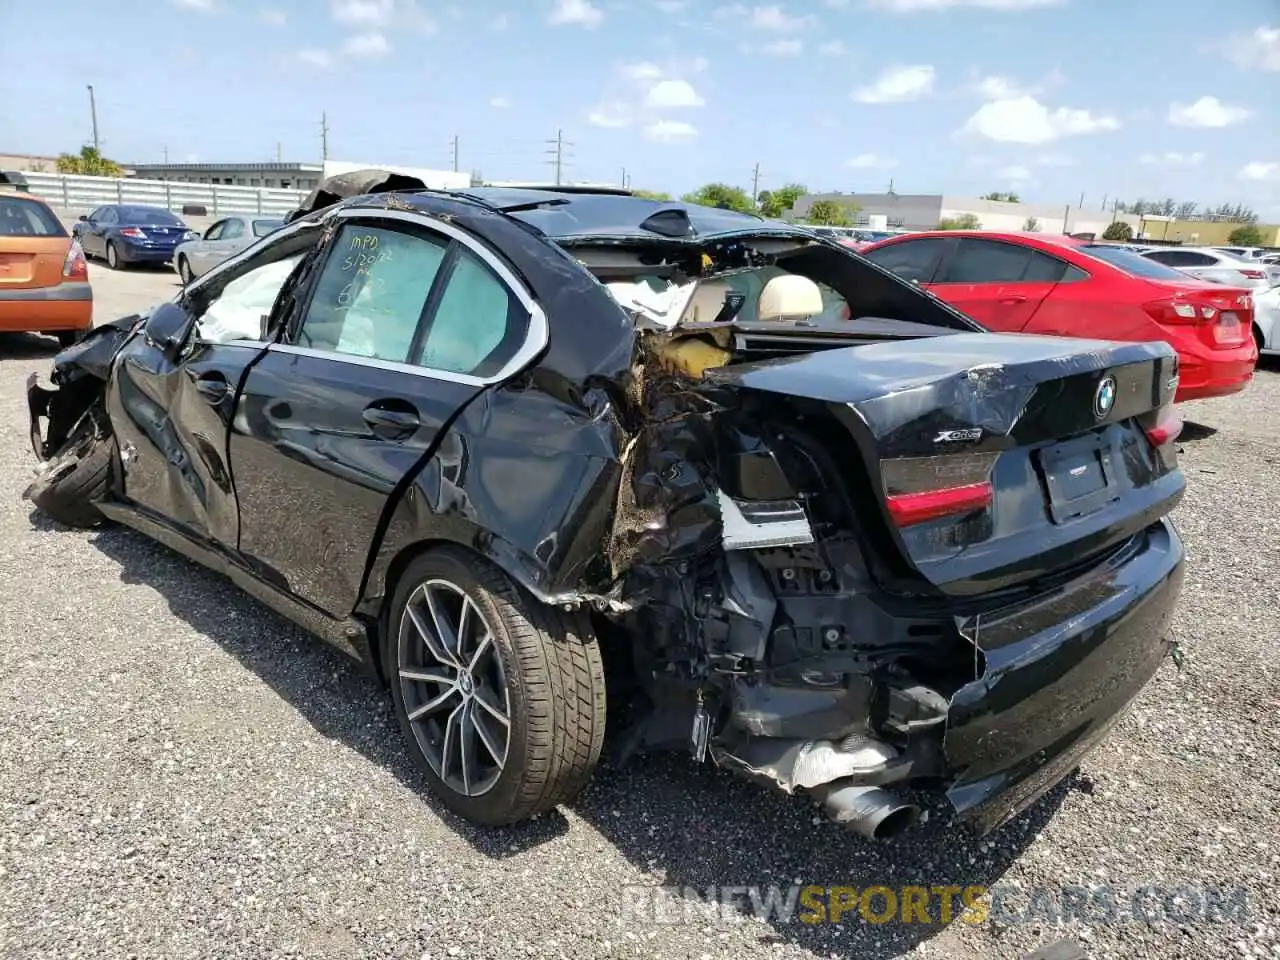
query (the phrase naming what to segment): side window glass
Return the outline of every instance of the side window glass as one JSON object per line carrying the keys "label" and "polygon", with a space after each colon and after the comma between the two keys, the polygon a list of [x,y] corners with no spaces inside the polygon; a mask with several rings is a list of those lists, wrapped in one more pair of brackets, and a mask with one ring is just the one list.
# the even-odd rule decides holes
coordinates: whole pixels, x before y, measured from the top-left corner
{"label": "side window glass", "polygon": [[1089,274],[1084,270],[1073,265],[1067,265],[1065,273],[1060,282],[1076,282],[1089,279]]}
{"label": "side window glass", "polygon": [[1196,266],[1216,266],[1221,264],[1217,258],[1205,254],[1197,253],[1185,253],[1186,264]]}
{"label": "side window glass", "polygon": [[1031,249],[1012,244],[966,238],[961,240],[956,256],[951,261],[939,283],[984,283],[1015,282],[1021,280],[1029,264]]}
{"label": "side window glass", "polygon": [[244,225],[243,221],[236,219],[230,219],[225,222],[219,238],[223,240],[237,239],[243,236],[244,232]]}
{"label": "side window glass", "polygon": [[270,316],[280,291],[297,265],[305,257],[305,252],[280,259],[254,268],[227,283],[197,321],[196,337],[206,342],[221,343],[239,339],[258,340],[261,336],[263,318]]}
{"label": "side window glass", "polygon": [[1146,253],[1144,256],[1157,262],[1172,266],[1187,265],[1185,261],[1180,253],[1171,251],[1167,252],[1160,251]]}
{"label": "side window glass", "polygon": [[117,223],[118,219],[116,210],[112,208],[104,208],[101,213],[97,222],[109,225]]}
{"label": "side window glass", "polygon": [[446,244],[415,235],[379,227],[345,224],[337,234],[296,339],[298,346],[406,363],[430,289],[447,250]]}
{"label": "side window glass", "polygon": [[869,251],[865,256],[874,263],[906,280],[921,283],[930,282],[943,251],[945,241],[939,238],[922,238],[924,239],[896,243],[874,251]]}
{"label": "side window glass", "polygon": [[458,248],[458,256],[442,296],[431,318],[421,353],[414,361],[422,366],[448,372],[486,376],[498,371],[511,357],[523,341],[527,331],[528,316],[506,286],[483,262],[464,248]]}
{"label": "side window glass", "polygon": [[220,239],[227,221],[219,221],[209,228],[204,237],[205,240],[211,241]]}
{"label": "side window glass", "polygon": [[1056,283],[1063,279],[1068,266],[1065,262],[1039,251],[1032,251],[1030,262],[1022,278],[1024,282]]}

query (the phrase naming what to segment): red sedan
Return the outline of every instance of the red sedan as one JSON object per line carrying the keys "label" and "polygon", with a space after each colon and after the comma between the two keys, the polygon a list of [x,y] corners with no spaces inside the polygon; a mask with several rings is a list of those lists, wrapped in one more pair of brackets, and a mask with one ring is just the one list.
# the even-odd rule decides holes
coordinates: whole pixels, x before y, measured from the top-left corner
{"label": "red sedan", "polygon": [[1252,336],[1253,302],[1248,289],[1199,281],[1118,246],[1052,235],[974,231],[929,231],[883,240],[863,248],[861,255],[896,274],[919,284],[992,331],[1033,333],[1126,341],[1164,340],[1180,354],[1180,378],[1176,396],[1177,402],[1236,393],[1251,381],[1259,352]]}

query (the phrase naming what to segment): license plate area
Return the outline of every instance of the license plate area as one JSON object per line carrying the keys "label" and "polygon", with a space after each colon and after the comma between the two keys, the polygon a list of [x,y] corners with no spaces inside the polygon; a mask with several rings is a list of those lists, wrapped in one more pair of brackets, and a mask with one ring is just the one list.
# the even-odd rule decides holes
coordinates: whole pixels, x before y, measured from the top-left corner
{"label": "license plate area", "polygon": [[1221,344],[1242,342],[1244,338],[1243,330],[1238,315],[1233,313],[1223,313],[1213,328],[1213,335],[1215,342]]}
{"label": "license plate area", "polygon": [[1040,449],[1033,454],[1045,489],[1050,517],[1054,523],[1061,524],[1090,514],[1119,498],[1119,488],[1111,447],[1104,435],[1095,435]]}

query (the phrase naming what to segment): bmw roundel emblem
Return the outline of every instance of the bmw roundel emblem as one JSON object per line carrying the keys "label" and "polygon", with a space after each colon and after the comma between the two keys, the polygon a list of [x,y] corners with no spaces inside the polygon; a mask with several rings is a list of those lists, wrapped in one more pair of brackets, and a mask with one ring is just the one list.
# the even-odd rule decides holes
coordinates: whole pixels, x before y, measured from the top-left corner
{"label": "bmw roundel emblem", "polygon": [[1093,404],[1095,417],[1101,419],[1109,414],[1115,402],[1117,391],[1117,384],[1114,377],[1108,375],[1099,382],[1095,391]]}

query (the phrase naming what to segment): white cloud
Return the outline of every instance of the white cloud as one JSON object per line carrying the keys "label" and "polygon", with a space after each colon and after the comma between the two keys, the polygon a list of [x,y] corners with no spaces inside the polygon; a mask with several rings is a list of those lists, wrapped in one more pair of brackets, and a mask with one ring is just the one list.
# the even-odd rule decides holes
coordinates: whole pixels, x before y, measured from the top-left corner
{"label": "white cloud", "polygon": [[339,23],[363,26],[384,26],[389,23],[394,12],[394,0],[331,0],[330,9],[332,19]]}
{"label": "white cloud", "polygon": [[1248,181],[1280,181],[1280,161],[1250,161],[1237,174],[1238,179]]}
{"label": "white cloud", "polygon": [[669,79],[659,81],[651,87],[644,101],[645,106],[652,108],[685,108],[702,106],[705,102],[688,81]]}
{"label": "white cloud", "polygon": [[501,96],[494,96],[489,102],[490,106],[497,109],[507,109],[512,106],[512,102],[509,98]]}
{"label": "white cloud", "polygon": [[862,153],[847,161],[846,166],[851,168],[866,169],[887,169],[896,165],[896,160],[881,157],[874,153]]}
{"label": "white cloud", "polygon": [[1153,165],[1177,166],[1198,165],[1206,158],[1203,152],[1184,153],[1169,151],[1161,154],[1146,153],[1139,155],[1139,163]]}
{"label": "white cloud", "polygon": [[214,0],[174,0],[175,4],[182,8],[203,12],[212,12],[215,8]]}
{"label": "white cloud", "polygon": [[859,102],[876,104],[902,102],[919,99],[930,94],[933,90],[936,73],[933,65],[912,65],[887,68],[873,84],[854,91],[853,98]]}
{"label": "white cloud", "polygon": [[287,20],[287,16],[284,11],[270,8],[259,10],[259,19],[264,23],[273,26],[282,26],[286,24]]}
{"label": "white cloud", "polygon": [[553,8],[549,16],[549,22],[554,25],[578,25],[590,29],[594,29],[602,23],[604,16],[603,12],[588,0],[555,0]]}
{"label": "white cloud", "polygon": [[796,32],[806,29],[814,23],[814,19],[811,15],[799,16],[792,16],[786,13],[779,5],[757,6],[751,11],[750,24],[753,28],[774,32]]}
{"label": "white cloud", "polygon": [[824,56],[831,56],[835,57],[844,56],[848,51],[844,43],[840,39],[835,39],[821,44],[819,48],[819,53]]}
{"label": "white cloud", "polygon": [[765,56],[778,57],[788,57],[801,55],[804,49],[804,42],[797,38],[787,38],[768,42],[753,48],[749,46],[747,49],[752,52],[757,52]]}
{"label": "white cloud", "polygon": [[948,10],[965,7],[1000,12],[1010,12],[1065,5],[1068,0],[868,0],[871,7],[888,10],[895,13],[911,13]]}
{"label": "white cloud", "polygon": [[1061,107],[1052,110],[1029,95],[984,103],[965,123],[961,132],[1001,142],[1032,144],[1042,144],[1064,137],[1119,129],[1120,123],[1115,117],[1107,114],[1094,114],[1087,110]]}
{"label": "white cloud", "polygon": [[683,121],[657,120],[647,125],[644,129],[644,136],[648,139],[656,142],[669,143],[684,141],[694,138],[697,134],[696,128],[691,124]]}
{"label": "white cloud", "polygon": [[1002,168],[996,172],[996,176],[1002,180],[1008,182],[1015,182],[1028,181],[1032,179],[1032,173],[1027,167],[1020,165],[1010,165]]}
{"label": "white cloud", "polygon": [[986,100],[999,100],[1014,99],[1021,96],[1026,92],[1011,79],[1003,76],[994,75],[981,78],[975,86],[976,91]]}
{"label": "white cloud", "polygon": [[1250,34],[1232,36],[1225,44],[1229,54],[1238,65],[1248,68],[1270,71],[1280,71],[1280,27],[1262,26],[1255,28]]}
{"label": "white cloud", "polygon": [[1244,108],[1227,105],[1212,96],[1202,96],[1192,104],[1171,103],[1167,118],[1169,123],[1176,126],[1214,128],[1224,127],[1243,121],[1251,115],[1250,111]]}
{"label": "white cloud", "polygon": [[386,54],[390,51],[390,46],[386,38],[382,33],[375,31],[351,35],[344,41],[342,49],[344,54],[353,57],[378,57]]}
{"label": "white cloud", "polygon": [[627,103],[620,101],[610,101],[599,105],[588,113],[588,122],[596,126],[607,128],[621,128],[629,126],[632,122],[632,110]]}
{"label": "white cloud", "polygon": [[639,81],[660,79],[663,74],[662,68],[651,62],[644,61],[624,65],[619,68],[619,72],[626,78]]}
{"label": "white cloud", "polygon": [[333,65],[333,55],[326,50],[310,48],[296,51],[295,58],[303,64],[320,68],[327,68]]}

